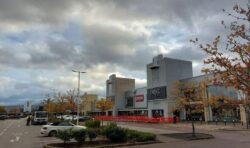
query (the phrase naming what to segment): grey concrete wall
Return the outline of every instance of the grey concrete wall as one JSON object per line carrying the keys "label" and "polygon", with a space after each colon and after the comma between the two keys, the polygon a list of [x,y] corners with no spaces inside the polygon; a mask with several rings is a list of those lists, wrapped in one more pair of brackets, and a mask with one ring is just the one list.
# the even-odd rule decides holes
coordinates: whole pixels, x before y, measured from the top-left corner
{"label": "grey concrete wall", "polygon": [[124,78],[119,78],[115,76],[117,75],[111,75],[107,81],[106,82],[106,95],[108,99],[109,97],[113,98],[114,103],[113,110],[113,115],[116,116],[117,114],[117,110],[125,108],[126,103],[125,100],[125,92],[131,90],[135,89],[135,81],[134,79]]}
{"label": "grey concrete wall", "polygon": [[153,62],[148,64],[147,67],[147,83],[148,89],[162,86],[166,86],[167,88],[167,96],[165,99],[159,100],[152,100],[148,101],[149,116],[152,116],[151,112],[153,108],[154,109],[163,109],[164,111],[164,117],[168,117],[173,115],[172,114],[171,109],[173,108],[175,104],[175,100],[174,100],[170,98],[173,85],[175,84],[175,82],[181,79],[189,78],[193,76],[192,66],[192,62],[188,61],[173,59],[164,57],[161,55],[158,56],[153,58]]}
{"label": "grey concrete wall", "polygon": [[[159,55],[157,60],[158,66],[159,67],[154,69],[150,68],[154,65],[154,62],[151,63],[147,65],[147,84],[148,88],[152,88],[162,86],[167,86],[167,96],[169,96],[169,94],[172,88],[172,85],[177,81],[181,79],[189,78],[193,76],[192,66],[192,62],[188,61],[178,60],[176,59],[164,58],[160,56]],[[153,70],[158,69],[159,72],[158,73],[159,78],[158,79],[154,79],[154,74],[158,74],[153,72],[155,71]]]}

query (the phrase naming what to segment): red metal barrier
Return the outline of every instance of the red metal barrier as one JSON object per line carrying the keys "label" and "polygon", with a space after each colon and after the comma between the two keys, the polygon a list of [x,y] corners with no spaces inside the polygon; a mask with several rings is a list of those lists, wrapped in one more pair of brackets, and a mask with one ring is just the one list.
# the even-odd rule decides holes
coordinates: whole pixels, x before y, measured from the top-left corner
{"label": "red metal barrier", "polygon": [[[137,122],[154,123],[172,123],[174,122],[173,117],[169,117],[165,118],[163,117],[155,118],[151,118],[144,116],[115,116],[117,117],[109,116],[95,116],[95,119],[98,120],[109,121],[126,122]],[[176,121],[176,122],[180,122],[180,120],[177,116]]]}

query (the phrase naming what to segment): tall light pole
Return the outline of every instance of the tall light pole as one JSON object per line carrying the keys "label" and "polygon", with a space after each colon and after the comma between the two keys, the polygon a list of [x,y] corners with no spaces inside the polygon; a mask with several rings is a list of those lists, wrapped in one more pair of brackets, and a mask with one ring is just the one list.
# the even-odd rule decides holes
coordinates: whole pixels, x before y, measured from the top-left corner
{"label": "tall light pole", "polygon": [[85,73],[87,72],[73,70],[71,71],[78,73],[78,86],[77,99],[77,125],[79,125],[79,106],[80,92],[80,75],[81,73]]}

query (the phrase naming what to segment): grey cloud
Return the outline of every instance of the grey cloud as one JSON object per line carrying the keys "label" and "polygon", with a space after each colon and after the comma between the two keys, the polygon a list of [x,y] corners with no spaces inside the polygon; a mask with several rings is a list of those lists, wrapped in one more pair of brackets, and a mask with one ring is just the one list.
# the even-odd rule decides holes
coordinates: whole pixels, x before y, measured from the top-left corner
{"label": "grey cloud", "polygon": [[[101,16],[106,16],[106,18],[111,18],[123,21],[130,20],[153,20],[166,22],[171,23],[182,23],[192,25],[192,21],[196,21],[197,18],[208,17],[219,12],[224,8],[232,7],[236,1],[232,0],[209,0],[211,1],[203,0],[156,0],[158,1],[152,0],[144,0],[143,2],[140,0],[113,0],[111,1],[95,1],[98,9],[94,9],[99,13],[103,15]],[[236,2],[240,3],[245,2],[242,0]]]}
{"label": "grey cloud", "polygon": [[1,22],[18,23],[23,23],[27,24],[31,23],[42,23],[46,24],[49,23],[53,23],[51,24],[57,23],[57,24],[66,19],[67,13],[71,13],[72,7],[76,3],[72,0],[71,1],[65,0],[35,0],[37,1],[29,0],[1,0],[0,5],[0,16]]}
{"label": "grey cloud", "polygon": [[[62,69],[68,71],[75,67],[84,69],[86,67],[92,69],[101,64],[108,64],[111,68],[106,72],[108,73],[117,67],[121,68],[128,73],[132,71],[145,71],[145,66],[159,50],[150,46],[150,43],[157,44],[159,40],[154,42],[155,36],[146,36],[137,32],[127,31],[118,27],[112,26],[105,22],[114,22],[123,25],[123,27],[131,27],[131,23],[139,23],[147,29],[159,25],[164,27],[162,28],[156,28],[156,34],[162,36],[160,42],[169,42],[169,38],[175,38],[168,32],[164,32],[164,28],[171,26],[178,27],[182,30],[185,30],[181,37],[177,39],[176,44],[190,44],[188,41],[193,38],[198,37],[205,41],[211,41],[211,38],[218,33],[224,33],[224,31],[218,28],[222,15],[220,15],[221,9],[231,9],[234,3],[238,2],[241,3],[245,1],[241,0],[237,1],[231,0],[156,0],[116,0],[100,1],[56,0],[2,0],[0,3],[0,24],[12,25],[25,24],[26,30],[35,25],[49,25],[47,32],[60,31],[64,30],[57,29],[58,25],[63,26],[72,20],[70,16],[76,6],[82,8],[77,19],[82,19],[82,30],[82,40],[83,44],[77,45],[71,41],[65,40],[57,40],[46,36],[43,42],[47,47],[40,46],[38,39],[31,39],[27,38],[25,42],[31,41],[31,45],[24,45],[20,47],[15,43],[8,46],[0,45],[0,68],[5,67],[11,67],[14,69],[23,69],[56,71],[63,73]],[[173,58],[178,58],[186,60],[191,60],[200,64],[196,67],[194,71],[198,71],[202,65],[201,62],[206,56],[197,48],[184,45],[183,48],[172,49],[166,56]],[[29,97],[32,98],[38,98],[47,86],[43,85],[38,82],[32,82],[32,84],[28,83],[20,83],[15,86],[15,91],[20,91],[20,95],[2,99],[16,100]],[[92,20],[103,20],[103,22],[94,23],[84,22],[88,21],[88,17],[97,17]],[[46,53],[35,50],[32,44],[40,47],[38,48],[48,48]],[[30,58],[17,58],[20,51],[28,55]],[[35,88],[35,92],[28,94],[30,88]],[[164,39],[164,34],[169,34],[168,38]],[[96,79],[90,81],[94,84]],[[38,28],[35,33],[40,33]],[[151,21],[155,23],[147,23]]]}
{"label": "grey cloud", "polygon": [[89,60],[87,60],[89,64],[106,63],[113,63],[120,64],[126,67],[127,64],[130,63],[130,60],[133,60],[134,56],[138,52],[138,48],[141,48],[141,46],[145,46],[146,43],[147,45],[147,39],[145,36],[136,34],[135,33],[121,30],[121,29],[110,26],[94,25],[90,26],[83,26],[83,34],[85,38],[84,49],[85,47],[84,57],[88,59]]}
{"label": "grey cloud", "polygon": [[174,49],[170,51],[170,52],[166,54],[167,57],[179,59],[185,60],[194,61],[198,62],[203,60],[206,56],[206,54],[202,51],[199,49],[192,47],[185,46],[185,47],[177,49]]}

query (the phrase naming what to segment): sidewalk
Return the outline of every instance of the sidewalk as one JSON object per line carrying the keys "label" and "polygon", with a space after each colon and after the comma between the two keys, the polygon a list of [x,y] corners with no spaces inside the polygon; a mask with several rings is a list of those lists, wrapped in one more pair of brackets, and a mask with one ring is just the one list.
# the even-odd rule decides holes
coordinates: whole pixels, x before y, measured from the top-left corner
{"label": "sidewalk", "polygon": [[[195,128],[201,130],[205,130],[209,131],[220,130],[237,131],[250,131],[250,129],[247,129],[246,126],[245,126],[240,123],[235,123],[235,125],[232,123],[228,123],[225,125],[224,123],[220,122],[217,123],[217,124],[213,122],[208,123],[202,122],[203,123],[199,122],[195,122]],[[182,128],[191,128],[191,122],[180,122],[182,123],[172,124],[165,124],[165,127]]]}

